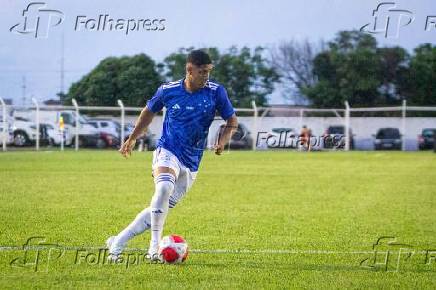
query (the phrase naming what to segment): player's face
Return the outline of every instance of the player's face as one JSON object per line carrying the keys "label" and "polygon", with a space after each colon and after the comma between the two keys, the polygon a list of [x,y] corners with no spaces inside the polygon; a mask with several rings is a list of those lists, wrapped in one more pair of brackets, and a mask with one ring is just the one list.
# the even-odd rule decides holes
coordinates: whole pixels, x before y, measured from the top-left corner
{"label": "player's face", "polygon": [[209,78],[210,73],[213,68],[212,64],[203,65],[199,66],[192,64],[191,63],[188,67],[188,77],[189,75],[191,81],[195,86],[200,88],[205,86],[206,83]]}

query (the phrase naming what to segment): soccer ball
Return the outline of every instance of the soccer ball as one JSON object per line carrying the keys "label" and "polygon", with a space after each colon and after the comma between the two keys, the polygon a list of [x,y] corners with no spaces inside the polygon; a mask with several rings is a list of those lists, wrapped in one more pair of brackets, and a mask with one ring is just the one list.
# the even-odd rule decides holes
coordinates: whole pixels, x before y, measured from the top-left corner
{"label": "soccer ball", "polygon": [[166,236],[162,238],[159,244],[158,254],[162,262],[166,263],[173,264],[181,263],[185,261],[188,255],[188,246],[184,238],[178,235],[169,235],[171,236]]}

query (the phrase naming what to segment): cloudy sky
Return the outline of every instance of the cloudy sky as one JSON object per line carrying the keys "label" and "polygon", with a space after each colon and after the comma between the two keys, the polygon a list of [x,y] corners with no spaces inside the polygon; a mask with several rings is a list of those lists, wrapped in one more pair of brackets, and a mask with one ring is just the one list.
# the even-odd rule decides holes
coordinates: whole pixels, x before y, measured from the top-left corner
{"label": "cloudy sky", "polygon": [[[197,47],[214,46],[225,49],[233,45],[254,47],[260,45],[269,47],[290,39],[306,39],[316,42],[322,39],[328,41],[340,30],[358,29],[368,23],[373,23],[372,11],[383,1],[363,0],[306,0],[302,1],[280,0],[232,0],[210,1],[200,0],[170,1],[166,0],[156,1],[133,0],[115,1],[99,0],[89,1],[39,1],[47,4],[37,13],[37,9],[28,12],[28,32],[34,27],[39,14],[39,37],[35,38],[35,32],[24,34],[16,31],[23,31],[23,10],[34,1],[0,0],[0,96],[20,105],[34,97],[41,101],[53,98],[60,89],[60,71],[62,52],[62,34],[64,39],[65,89],[88,72],[106,57],[146,53],[156,61],[161,61],[164,57],[182,47]],[[396,0],[396,9],[407,10],[400,20],[400,24],[407,23],[410,16],[414,20],[408,25],[400,29],[398,37],[385,38],[383,34],[375,35],[380,44],[386,46],[400,45],[411,51],[417,46],[423,43],[436,43],[436,27],[429,31],[425,30],[427,16],[436,16],[436,5],[434,0]],[[108,15],[107,19],[133,19],[132,25],[142,19],[164,19],[161,23],[155,22],[158,31],[134,30],[126,34],[126,30],[113,31],[103,30],[101,21],[99,30],[86,29],[85,22],[88,28],[97,23],[100,15]],[[276,92],[270,99],[270,103],[284,103],[280,93]],[[25,99],[23,101],[23,77],[26,81]],[[54,26],[59,20],[61,14],[64,20],[58,25]],[[62,14],[47,10],[59,10]]]}

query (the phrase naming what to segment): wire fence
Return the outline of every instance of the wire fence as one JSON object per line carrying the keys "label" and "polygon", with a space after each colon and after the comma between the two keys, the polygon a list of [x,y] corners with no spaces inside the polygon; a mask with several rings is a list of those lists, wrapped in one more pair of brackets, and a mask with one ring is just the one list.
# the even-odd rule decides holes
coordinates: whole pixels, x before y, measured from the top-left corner
{"label": "wire fence", "polygon": [[[342,149],[346,151],[353,149],[370,150],[377,148],[377,136],[374,134],[382,128],[389,129],[397,129],[401,136],[395,141],[401,144],[401,150],[417,150],[420,146],[421,130],[428,128],[436,128],[436,117],[409,117],[408,112],[436,112],[436,107],[426,107],[408,106],[405,100],[400,106],[363,108],[352,108],[346,101],[343,108],[322,109],[301,107],[257,107],[253,100],[250,108],[235,108],[238,118],[246,133],[242,133],[238,140],[233,140],[229,147],[257,150],[268,148],[298,148],[298,146],[288,146],[285,139],[299,138],[299,130],[304,126],[309,127],[312,133],[311,138],[315,136],[314,149],[322,149],[331,148],[326,145],[326,136],[339,135],[340,140],[332,149]],[[69,146],[77,151],[83,146],[95,143],[100,149],[99,142],[111,135],[113,147],[118,147],[125,139],[130,131],[123,129],[132,125],[143,108],[139,107],[126,107],[121,100],[117,100],[117,106],[81,106],[73,99],[72,106],[50,105],[40,105],[36,99],[32,99],[32,106],[14,106],[5,104],[4,100],[0,97],[1,112],[0,127],[2,150],[14,149],[26,144],[35,145],[27,148],[33,148],[38,151],[44,142],[52,146],[58,146],[62,151],[65,146]],[[88,125],[104,120],[110,120],[118,124],[119,131],[111,133],[99,128],[92,128]],[[223,122],[220,118],[215,118],[211,125],[208,140],[208,147],[212,146],[216,140],[218,131]],[[162,114],[157,116],[150,127],[156,139],[160,136],[165,109]],[[363,113],[382,114],[390,111],[395,116],[385,117],[363,117],[355,116]],[[85,118],[91,114],[93,119]],[[393,142],[393,147],[400,145]]]}

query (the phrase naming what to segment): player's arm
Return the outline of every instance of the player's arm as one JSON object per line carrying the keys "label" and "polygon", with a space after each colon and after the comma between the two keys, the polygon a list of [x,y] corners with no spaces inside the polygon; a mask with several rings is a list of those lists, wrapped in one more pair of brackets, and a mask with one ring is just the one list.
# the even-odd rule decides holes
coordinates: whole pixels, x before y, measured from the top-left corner
{"label": "player's arm", "polygon": [[224,149],[225,144],[227,144],[232,136],[236,131],[238,127],[238,122],[237,118],[235,114],[234,114],[229,118],[227,119],[226,124],[224,128],[224,130],[219,139],[218,142],[215,146],[215,154],[220,155]]}
{"label": "player's arm", "polygon": [[141,111],[141,112],[136,122],[135,128],[127,140],[124,142],[119,151],[124,157],[128,157],[131,153],[131,152],[135,145],[136,141],[136,140],[148,127],[152,121],[153,118],[155,114],[146,107]]}

